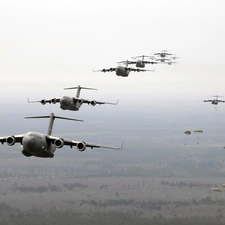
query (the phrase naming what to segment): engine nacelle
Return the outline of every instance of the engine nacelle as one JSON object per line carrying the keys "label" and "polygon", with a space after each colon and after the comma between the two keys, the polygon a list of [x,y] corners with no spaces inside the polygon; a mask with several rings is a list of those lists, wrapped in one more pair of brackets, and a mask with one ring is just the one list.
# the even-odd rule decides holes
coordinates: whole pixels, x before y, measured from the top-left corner
{"label": "engine nacelle", "polygon": [[55,146],[58,148],[62,148],[64,145],[64,141],[60,139],[56,139],[54,142]]}
{"label": "engine nacelle", "polygon": [[140,69],[137,69],[137,72],[140,72]]}
{"label": "engine nacelle", "polygon": [[111,73],[113,70],[113,68],[110,68]]}
{"label": "engine nacelle", "polygon": [[83,99],[78,99],[78,103],[81,104],[83,104]]}
{"label": "engine nacelle", "polygon": [[92,106],[95,106],[96,105],[96,101],[94,100],[92,100],[91,103]]}
{"label": "engine nacelle", "polygon": [[54,104],[58,103],[57,102],[56,98],[52,98],[54,99],[51,99],[51,103]]}
{"label": "engine nacelle", "polygon": [[11,136],[10,136],[6,138],[6,143],[10,146],[14,145],[16,141],[15,137]]}
{"label": "engine nacelle", "polygon": [[41,103],[41,104],[45,105],[46,104],[46,100],[44,99],[40,101]]}
{"label": "engine nacelle", "polygon": [[78,151],[82,151],[81,152],[85,150],[86,148],[86,144],[83,142],[79,142],[77,145],[77,147]]}

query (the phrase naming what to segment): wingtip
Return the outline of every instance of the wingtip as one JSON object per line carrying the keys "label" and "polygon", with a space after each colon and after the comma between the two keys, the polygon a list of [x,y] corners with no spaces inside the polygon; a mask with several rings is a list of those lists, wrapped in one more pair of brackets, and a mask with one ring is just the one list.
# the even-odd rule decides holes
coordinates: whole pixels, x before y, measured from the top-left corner
{"label": "wingtip", "polygon": [[124,139],[123,141],[119,149],[119,150],[123,148],[124,143]]}

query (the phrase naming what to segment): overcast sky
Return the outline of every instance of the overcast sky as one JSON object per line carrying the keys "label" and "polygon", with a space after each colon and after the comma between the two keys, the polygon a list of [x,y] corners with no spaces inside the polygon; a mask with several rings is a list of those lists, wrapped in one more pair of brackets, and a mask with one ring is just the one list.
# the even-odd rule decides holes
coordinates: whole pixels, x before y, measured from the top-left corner
{"label": "overcast sky", "polygon": [[[24,121],[23,116],[41,115],[53,112],[62,116],[84,119],[87,131],[91,131],[98,126],[100,131],[103,123],[107,124],[101,130],[109,126],[116,130],[120,127],[126,130],[126,136],[133,138],[127,129],[135,127],[139,129],[145,126],[156,131],[155,135],[161,141],[161,130],[156,127],[171,127],[182,137],[184,130],[193,128],[208,130],[215,125],[214,130],[221,131],[218,127],[223,122],[225,110],[225,104],[220,104],[217,111],[210,103],[199,102],[199,100],[209,99],[213,95],[220,95],[225,96],[225,42],[225,0],[212,1],[208,0],[122,0],[118,1],[84,0],[41,0],[37,1],[23,0],[0,1],[0,66],[1,88],[0,93],[1,107],[1,134],[5,135],[20,132],[25,132],[31,129],[45,131],[48,122]],[[155,68],[155,72],[136,73],[132,71],[128,77],[118,77],[114,72],[104,73],[99,72],[94,73],[93,69],[103,69],[117,66],[116,62],[129,59],[137,55],[150,55],[163,49],[167,49],[179,57],[175,65],[148,65],[147,69]],[[59,105],[52,105],[26,104],[28,96],[31,100],[76,95],[74,90],[63,91],[63,88],[78,85],[95,88],[99,91],[82,90],[81,97],[103,101],[110,101],[115,102],[118,98],[120,103],[116,106],[82,106],[79,113],[64,111],[60,110]],[[67,131],[67,125],[61,126],[65,122],[57,122],[54,130],[56,134]],[[130,142],[118,132],[116,145],[124,139],[131,145],[135,145],[135,139]],[[107,144],[111,142],[100,135],[101,143]],[[74,127],[74,132],[80,132],[81,124]],[[164,145],[169,145],[168,137]],[[121,116],[118,126],[118,114]],[[19,114],[22,105],[23,112]],[[17,118],[11,115],[17,113]],[[13,103],[10,107],[7,103]],[[42,127],[43,122],[46,126]]]}
{"label": "overcast sky", "polygon": [[[65,94],[72,95],[71,91],[67,92],[63,91],[63,87],[82,85],[99,89],[94,95],[100,100],[109,100],[113,101],[119,99],[123,101],[130,99],[157,100],[192,99],[197,101],[203,98],[210,98],[213,94],[225,95],[224,84],[225,66],[224,62],[225,56],[225,16],[224,12],[225,4],[224,0],[211,1],[207,0],[141,0],[137,1],[131,0],[109,0],[105,1],[101,0],[41,0],[37,1],[23,0],[0,1],[0,50],[1,98],[2,103],[12,102],[25,103],[27,98],[36,99],[59,97]],[[91,70],[115,67],[117,61],[126,60],[133,56],[147,54],[152,54],[162,49],[167,49],[178,56],[178,63],[171,66],[165,65],[148,66],[149,69],[155,68],[155,72],[137,73],[133,72],[126,78],[116,76],[114,72],[104,73],[95,73]],[[93,92],[85,91],[84,97],[93,96]]]}

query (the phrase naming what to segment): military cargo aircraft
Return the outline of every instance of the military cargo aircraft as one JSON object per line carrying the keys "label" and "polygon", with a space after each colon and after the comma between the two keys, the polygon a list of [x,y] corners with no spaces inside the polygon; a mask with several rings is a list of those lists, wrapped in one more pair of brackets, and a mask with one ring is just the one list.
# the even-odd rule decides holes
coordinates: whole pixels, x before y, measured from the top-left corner
{"label": "military cargo aircraft", "polygon": [[138,72],[152,71],[152,72],[155,70],[148,70],[136,68],[132,68],[125,66],[123,66],[119,65],[119,66],[112,68],[99,70],[95,70],[92,72],[111,72],[115,71],[117,76],[125,77],[129,77],[128,76],[131,71]]}
{"label": "military cargo aircraft", "polygon": [[225,103],[225,101],[217,99],[219,98],[217,97],[221,97],[223,96],[216,95],[211,97],[215,97],[216,98],[209,100],[205,100],[202,102],[211,102],[211,104],[216,105],[218,105],[219,102]]}
{"label": "military cargo aircraft", "polygon": [[44,99],[43,99],[39,101],[29,101],[29,99],[28,98],[28,103],[40,102],[40,103],[44,105],[47,103],[53,104],[60,103],[60,108],[64,110],[78,111],[83,103],[90,104],[93,106],[94,106],[97,104],[101,105],[104,104],[109,104],[114,105],[118,104],[118,101],[115,103],[106,102],[93,100],[89,100],[81,98],[80,97],[80,93],[81,89],[94,90],[98,90],[93,88],[82,87],[78,85],[77,87],[66,88],[63,90],[73,89],[77,89],[76,97],[74,97],[64,96],[60,98]]}
{"label": "military cargo aircraft", "polygon": [[6,143],[10,146],[14,145],[16,143],[20,143],[22,148],[22,154],[27,157],[33,156],[37,157],[46,158],[52,158],[54,157],[54,153],[56,150],[56,148],[61,148],[65,145],[72,147],[75,146],[77,147],[78,151],[83,151],[87,148],[85,147],[96,148],[105,148],[117,150],[121,149],[123,144],[122,143],[121,147],[116,147],[104,145],[94,144],[82,141],[69,140],[59,137],[54,136],[50,135],[52,134],[53,125],[55,118],[61,119],[78,121],[82,121],[83,120],[79,120],[68,118],[56,116],[52,113],[51,112],[50,116],[42,116],[24,117],[27,118],[50,118],[49,121],[49,125],[47,134],[44,134],[32,131],[25,133],[27,134],[14,135],[2,137],[0,137],[0,141],[2,144]]}

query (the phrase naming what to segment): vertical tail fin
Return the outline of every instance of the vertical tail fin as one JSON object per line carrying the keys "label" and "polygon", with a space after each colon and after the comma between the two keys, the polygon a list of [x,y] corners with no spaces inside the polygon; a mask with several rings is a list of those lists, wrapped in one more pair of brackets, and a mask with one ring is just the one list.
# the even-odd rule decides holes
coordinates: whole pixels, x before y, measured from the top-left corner
{"label": "vertical tail fin", "polygon": [[83,120],[74,119],[70,118],[55,116],[54,113],[51,113],[50,116],[37,116],[29,117],[25,117],[25,119],[34,118],[50,118],[49,121],[49,123],[47,135],[51,135],[52,133],[53,126],[55,118],[69,120],[78,121],[83,122]]}
{"label": "vertical tail fin", "polygon": [[76,98],[79,98],[81,89],[94,90],[98,90],[94,88],[91,88],[83,87],[79,85],[76,87],[64,88],[64,90],[75,89],[77,89]]}

